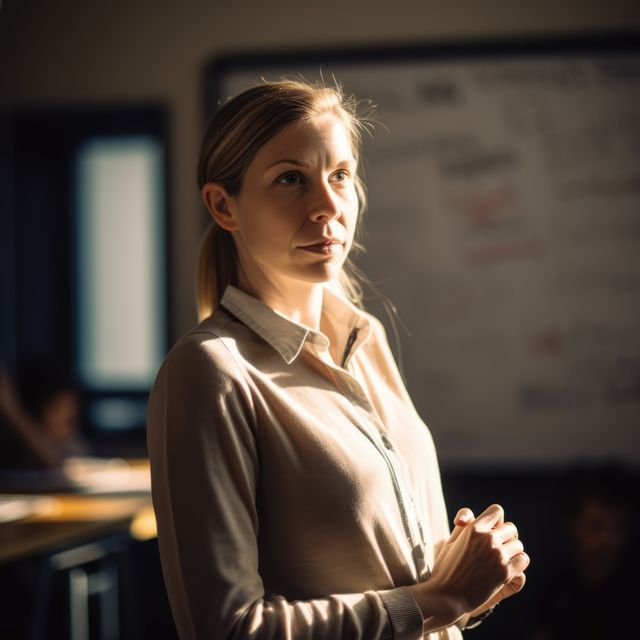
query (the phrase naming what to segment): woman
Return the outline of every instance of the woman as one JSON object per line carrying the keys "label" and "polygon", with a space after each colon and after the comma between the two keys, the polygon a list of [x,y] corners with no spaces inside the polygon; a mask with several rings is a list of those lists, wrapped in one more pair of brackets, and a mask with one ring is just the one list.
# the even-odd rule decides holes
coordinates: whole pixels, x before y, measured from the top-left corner
{"label": "woman", "polygon": [[203,321],[175,345],[158,374],[149,403],[149,449],[163,571],[177,628],[182,638],[366,638],[461,638],[460,630],[522,587],[528,560],[513,524],[504,522],[502,509],[494,504],[475,520],[469,509],[460,510],[452,536],[449,532],[432,437],[412,406],[388,347],[381,323],[357,306],[357,286],[346,265],[364,199],[357,172],[361,128],[354,103],[343,99],[338,90],[293,82],[263,83],[239,95],[216,112],[205,135],[199,165],[199,185],[213,224],[203,243],[199,269],[199,306]]}

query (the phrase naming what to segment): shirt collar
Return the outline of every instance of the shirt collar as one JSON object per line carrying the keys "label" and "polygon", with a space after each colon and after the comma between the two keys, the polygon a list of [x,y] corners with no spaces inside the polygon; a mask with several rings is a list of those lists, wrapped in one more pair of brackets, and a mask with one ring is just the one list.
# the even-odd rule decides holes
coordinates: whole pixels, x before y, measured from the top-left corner
{"label": "shirt collar", "polygon": [[[292,320],[279,313],[258,299],[244,292],[232,285],[227,285],[221,300],[221,305],[235,316],[278,351],[287,364],[291,364],[299,354],[307,340],[325,348],[329,347],[329,341],[324,334]],[[354,328],[359,329],[358,338],[352,350],[364,341],[369,332],[369,320],[366,313],[338,294],[325,287],[323,298],[323,313],[327,315],[338,336],[339,343],[343,349],[349,334]]]}

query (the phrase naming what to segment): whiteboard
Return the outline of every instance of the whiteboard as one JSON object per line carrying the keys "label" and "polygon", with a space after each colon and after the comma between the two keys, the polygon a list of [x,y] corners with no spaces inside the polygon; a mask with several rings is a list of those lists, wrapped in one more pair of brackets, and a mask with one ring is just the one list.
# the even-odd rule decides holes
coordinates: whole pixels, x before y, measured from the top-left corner
{"label": "whiteboard", "polygon": [[[554,52],[552,47],[545,50],[460,53],[430,55],[428,50],[397,56],[378,51],[375,56],[251,56],[214,63],[210,68],[208,92],[223,99],[261,80],[301,74],[310,80],[335,76],[347,92],[374,101],[382,125],[364,145],[363,156],[369,206],[365,218],[367,253],[356,261],[364,271],[391,298],[407,331],[400,331],[403,374],[414,403],[434,435],[441,461],[448,465],[552,465],[587,459],[615,458],[640,463],[640,57],[639,50],[578,48]],[[376,302],[368,306],[390,327]]]}

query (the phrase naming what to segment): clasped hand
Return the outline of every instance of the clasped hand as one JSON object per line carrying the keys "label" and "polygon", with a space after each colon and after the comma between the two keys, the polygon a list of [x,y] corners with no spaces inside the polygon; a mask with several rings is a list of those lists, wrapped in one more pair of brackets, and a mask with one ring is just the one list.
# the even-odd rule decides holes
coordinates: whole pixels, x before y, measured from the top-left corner
{"label": "clasped hand", "polygon": [[505,598],[521,590],[526,580],[524,572],[530,561],[513,523],[504,521],[504,510],[498,505],[492,505],[475,519],[470,509],[461,509],[456,516],[454,530],[436,557],[429,581],[411,587],[427,623],[434,627],[451,625],[466,616],[473,617],[479,615]]}

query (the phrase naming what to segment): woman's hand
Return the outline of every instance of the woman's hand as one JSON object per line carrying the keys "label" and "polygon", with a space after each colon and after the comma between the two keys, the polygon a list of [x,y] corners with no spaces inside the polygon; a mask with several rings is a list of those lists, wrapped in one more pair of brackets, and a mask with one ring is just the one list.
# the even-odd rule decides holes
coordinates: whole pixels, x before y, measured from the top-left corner
{"label": "woman's hand", "polygon": [[[499,603],[506,598],[519,592],[524,587],[526,580],[526,576],[523,570],[523,572],[513,577],[513,579],[503,586],[497,594],[489,601],[485,603],[480,607],[472,611],[467,615],[470,617],[475,617],[479,616]],[[474,519],[474,514],[469,508],[462,508],[455,517],[454,522],[454,531],[459,527],[464,527],[472,523]],[[518,538],[518,534],[516,529],[516,538]]]}
{"label": "woman's hand", "polygon": [[[477,615],[513,592],[524,584],[521,577],[530,560],[517,537],[517,530],[511,522],[504,523],[504,510],[498,505],[491,505],[476,520],[468,509],[458,513],[456,527],[436,558],[429,581],[410,587],[422,611],[426,626],[434,629],[455,623],[466,614]],[[515,579],[514,586],[508,586]]]}

